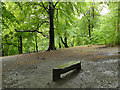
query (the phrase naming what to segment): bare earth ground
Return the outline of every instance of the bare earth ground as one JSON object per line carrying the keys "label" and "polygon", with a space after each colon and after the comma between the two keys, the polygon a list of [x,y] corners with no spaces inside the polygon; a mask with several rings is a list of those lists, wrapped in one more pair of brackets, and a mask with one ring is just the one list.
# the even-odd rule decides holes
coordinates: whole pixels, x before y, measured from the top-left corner
{"label": "bare earth ground", "polygon": [[[85,46],[75,47],[53,51],[45,52],[33,53],[17,55],[12,56],[2,57],[2,87],[5,88],[119,88],[118,83],[118,59],[119,61],[118,56],[118,47],[111,47],[103,48],[105,47],[98,45],[100,46],[95,46],[89,47]],[[82,66],[82,70],[79,72],[74,71],[66,74],[63,74],[62,79],[56,82],[52,82],[52,69],[56,67],[58,65],[60,65],[71,61],[81,61]]]}

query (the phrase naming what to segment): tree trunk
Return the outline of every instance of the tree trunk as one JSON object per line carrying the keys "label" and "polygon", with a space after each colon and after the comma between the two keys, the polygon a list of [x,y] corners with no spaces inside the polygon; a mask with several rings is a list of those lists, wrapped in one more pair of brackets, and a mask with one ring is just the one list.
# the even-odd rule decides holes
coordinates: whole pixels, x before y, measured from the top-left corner
{"label": "tree trunk", "polygon": [[22,54],[22,36],[19,36],[18,43],[18,48],[19,54]]}
{"label": "tree trunk", "polygon": [[38,52],[38,48],[37,41],[37,37],[35,37],[36,41],[36,52]]}
{"label": "tree trunk", "polygon": [[69,48],[68,47],[67,43],[64,43],[65,48]]}
{"label": "tree trunk", "polygon": [[60,37],[59,39],[59,48],[61,48]]}
{"label": "tree trunk", "polygon": [[119,20],[120,22],[120,2],[118,2],[118,46],[120,46],[120,30],[119,29],[120,25]]}
{"label": "tree trunk", "polygon": [[22,36],[20,36],[20,52],[22,55]]}
{"label": "tree trunk", "polygon": [[20,55],[20,43],[19,45],[20,39],[18,37],[18,51]]}
{"label": "tree trunk", "polygon": [[66,36],[64,40],[65,40],[64,42],[61,36],[60,38],[62,43],[64,44],[65,48],[68,48],[67,42],[67,38]]}
{"label": "tree trunk", "polygon": [[91,35],[90,24],[90,20],[88,20],[89,26],[88,24],[89,33],[89,37],[91,41]]}
{"label": "tree trunk", "polygon": [[94,25],[94,7],[92,7],[93,13],[92,17],[93,16],[92,28],[93,31]]}
{"label": "tree trunk", "polygon": [[119,34],[120,36],[119,31],[119,20],[117,23],[117,40],[116,45],[120,46],[118,45],[120,45],[120,39],[119,41],[120,37]]}
{"label": "tree trunk", "polygon": [[67,42],[67,38],[66,35],[64,40],[65,40],[64,46],[65,45],[66,48],[68,48]]}
{"label": "tree trunk", "polygon": [[49,37],[49,46],[48,51],[52,50],[56,50],[54,40],[54,25],[53,21],[54,17],[54,10],[53,6],[54,8],[53,2],[49,2],[49,16],[50,24]]}
{"label": "tree trunk", "polygon": [[61,45],[59,41],[59,48],[61,48]]}
{"label": "tree trunk", "polygon": [[[58,29],[58,8],[57,11],[57,15],[56,13],[57,21],[57,31]],[[59,38],[59,48],[61,48],[60,37]],[[60,34],[59,33],[59,35],[60,35]]]}
{"label": "tree trunk", "polygon": [[[88,19],[88,22],[89,26],[88,24],[89,33],[90,45],[91,43],[91,32],[90,23],[90,19]],[[89,12],[89,18],[90,16],[90,10]]]}
{"label": "tree trunk", "polygon": [[38,52],[38,48],[37,43],[36,41],[36,52]]}

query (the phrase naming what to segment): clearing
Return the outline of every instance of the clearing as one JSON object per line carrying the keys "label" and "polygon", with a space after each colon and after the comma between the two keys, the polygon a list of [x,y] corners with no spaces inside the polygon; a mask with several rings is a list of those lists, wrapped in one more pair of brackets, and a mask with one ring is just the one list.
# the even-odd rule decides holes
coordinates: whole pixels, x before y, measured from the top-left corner
{"label": "clearing", "polygon": [[[118,83],[118,47],[105,47],[102,45],[95,45],[91,47],[85,46],[73,47],[69,48],[61,49],[54,51],[44,52],[32,53],[17,55],[2,57],[2,87],[5,88],[119,88]],[[79,73],[74,71],[63,75],[63,78],[56,82],[52,82],[52,69],[56,67],[58,65],[60,65],[71,61],[81,61],[81,66],[82,70]]]}

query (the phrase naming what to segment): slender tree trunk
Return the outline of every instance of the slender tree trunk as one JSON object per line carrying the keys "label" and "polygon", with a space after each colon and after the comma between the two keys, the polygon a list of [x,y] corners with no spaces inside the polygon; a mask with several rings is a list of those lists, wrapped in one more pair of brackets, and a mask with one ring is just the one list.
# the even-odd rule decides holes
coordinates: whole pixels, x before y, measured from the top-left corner
{"label": "slender tree trunk", "polygon": [[22,53],[22,36],[20,36],[20,53]]}
{"label": "slender tree trunk", "polygon": [[[58,29],[58,8],[57,11],[57,17],[56,15],[57,19],[57,31]],[[59,38],[59,48],[61,48],[60,37]],[[59,33],[59,35],[60,35],[60,34]]]}
{"label": "slender tree trunk", "polygon": [[[90,23],[90,19],[88,19],[88,22],[89,26],[88,24],[89,33],[90,45],[91,43],[91,30]],[[90,10],[89,12],[89,18],[90,16]]]}
{"label": "slender tree trunk", "polygon": [[94,25],[94,7],[92,7],[93,13],[92,17],[93,16],[92,28],[93,31]]}
{"label": "slender tree trunk", "polygon": [[22,36],[20,36],[20,54],[22,54]]}
{"label": "slender tree trunk", "polygon": [[36,41],[36,52],[38,52],[38,48],[37,43]]}
{"label": "slender tree trunk", "polygon": [[19,42],[20,44],[20,39],[18,37],[18,51],[20,55],[20,45]]}
{"label": "slender tree trunk", "polygon": [[66,35],[64,41],[66,42],[64,44],[67,49],[68,47],[67,42],[67,38]]}
{"label": "slender tree trunk", "polygon": [[66,31],[64,35],[65,36],[64,40],[64,44],[67,49],[68,47],[67,40]]}
{"label": "slender tree trunk", "polygon": [[50,40],[49,38],[50,42],[49,40],[49,46],[48,51],[52,50],[56,50],[54,40],[54,25],[53,21],[54,15],[54,10],[53,6],[54,8],[53,2],[49,2],[49,15],[50,25],[49,36]]}
{"label": "slender tree trunk", "polygon": [[67,42],[67,38],[65,37],[64,41],[65,40],[64,42],[62,37],[60,37],[62,43],[64,44],[65,48],[68,48]]}
{"label": "slender tree trunk", "polygon": [[36,52],[38,52],[38,48],[37,41],[37,37],[35,37],[36,41],[35,39],[36,43]]}
{"label": "slender tree trunk", "polygon": [[59,48],[61,48],[61,45],[59,41]]}
{"label": "slender tree trunk", "polygon": [[22,36],[19,36],[18,43],[18,48],[19,54],[22,54]]}
{"label": "slender tree trunk", "polygon": [[118,2],[118,46],[120,46],[120,29],[119,31],[120,27],[119,29],[120,25],[120,21],[119,23],[120,19],[120,2]]}
{"label": "slender tree trunk", "polygon": [[117,32],[118,30],[118,46],[120,46],[120,32],[119,28],[120,24],[119,26],[119,21],[120,19],[118,19]]}
{"label": "slender tree trunk", "polygon": [[90,20],[88,20],[89,26],[88,24],[89,33],[89,37],[91,41],[91,33],[90,24]]}
{"label": "slender tree trunk", "polygon": [[2,56],[5,56],[4,53],[3,49],[2,52]]}

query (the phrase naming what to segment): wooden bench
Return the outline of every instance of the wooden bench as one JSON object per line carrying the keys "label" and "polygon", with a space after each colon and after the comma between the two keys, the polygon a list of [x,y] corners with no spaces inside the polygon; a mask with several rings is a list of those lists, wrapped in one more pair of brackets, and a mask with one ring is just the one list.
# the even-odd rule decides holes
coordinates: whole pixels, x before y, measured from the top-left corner
{"label": "wooden bench", "polygon": [[71,70],[74,70],[75,69],[79,71],[81,68],[81,62],[79,61],[72,61],[74,62],[70,62],[59,66],[56,67],[58,68],[54,68],[53,71],[53,81],[56,81],[60,79],[60,75],[67,72]]}

